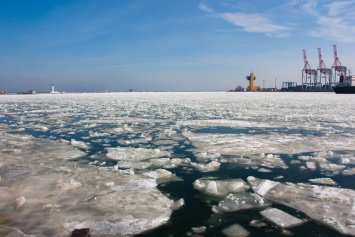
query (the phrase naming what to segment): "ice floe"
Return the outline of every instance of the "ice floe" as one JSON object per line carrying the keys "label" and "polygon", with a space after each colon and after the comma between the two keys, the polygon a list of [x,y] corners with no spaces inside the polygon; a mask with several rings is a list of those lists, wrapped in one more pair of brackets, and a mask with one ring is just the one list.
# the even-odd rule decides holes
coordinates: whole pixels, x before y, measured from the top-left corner
{"label": "ice floe", "polygon": [[192,230],[194,233],[204,233],[202,232],[206,231],[207,227],[206,226],[202,226],[200,227],[193,227]]}
{"label": "ice floe", "polygon": [[170,156],[171,153],[166,151],[162,151],[159,149],[153,149],[137,148],[123,147],[120,147],[116,148],[107,148],[107,157],[112,159],[124,161],[134,161],[147,160],[152,158],[156,158],[166,156]]}
{"label": "ice floe", "polygon": [[218,170],[220,166],[220,163],[216,161],[212,161],[208,163],[207,164],[191,162],[190,164],[197,169],[202,172],[209,172]]}
{"label": "ice floe", "polygon": [[155,179],[168,178],[169,178],[173,175],[170,171],[163,169],[158,169],[156,170],[143,173],[143,177],[144,176]]}
{"label": "ice floe", "polygon": [[242,192],[243,192],[248,189],[249,189],[249,186],[241,179],[219,180],[199,179],[193,183],[194,188],[206,194],[211,195],[217,196],[224,197],[231,193]]}
{"label": "ice floe", "polygon": [[[1,191],[4,202],[0,208],[21,224],[17,225],[12,222],[0,227],[0,232],[10,231],[17,236],[33,235],[37,236],[62,235],[67,236],[71,228],[91,226],[94,235],[116,233],[120,235],[134,235],[158,226],[168,221],[173,210],[184,205],[184,200],[173,201],[163,195],[157,188],[161,180],[176,180],[175,171],[199,177],[201,192],[213,195],[204,197],[214,200],[224,198],[216,215],[226,215],[222,209],[233,210],[233,200],[246,205],[260,196],[266,200],[290,206],[305,213],[311,218],[342,233],[348,233],[354,224],[354,201],[344,201],[346,196],[354,195],[351,191],[339,191],[344,179],[352,179],[344,176],[355,175],[355,125],[355,98],[326,93],[309,93],[302,95],[298,93],[165,93],[90,93],[54,95],[39,94],[30,97],[22,95],[8,95],[0,97],[0,121],[12,129],[11,133],[0,131],[0,162],[4,164],[0,170]],[[262,177],[281,177],[286,183],[279,183],[270,180],[252,184],[255,193],[233,193],[232,188],[221,188],[219,181],[238,174],[229,172],[235,167],[242,168],[241,175],[251,172]],[[339,188],[323,186],[332,184],[326,180],[313,180],[321,176],[336,176]],[[297,176],[323,185],[297,184],[287,182],[289,178],[297,180]],[[59,143],[45,139],[34,139],[23,132],[39,137],[55,140]],[[284,154],[295,154],[291,160]],[[210,172],[217,176],[209,179]],[[333,213],[344,213],[343,217],[338,215]]]}
{"label": "ice floe", "polygon": [[[69,160],[86,154],[69,146],[49,140],[35,139],[29,136],[14,135],[7,133],[1,127],[0,161],[3,165],[0,171],[2,179],[0,189],[2,196],[0,207],[2,215],[7,215],[7,221],[3,222],[0,234],[9,233],[19,236],[18,233],[25,233],[30,236],[57,236],[68,236],[73,229],[80,228],[90,228],[91,234],[97,236],[108,235],[125,236],[138,234],[163,224],[169,220],[173,207],[178,207],[184,204],[179,201],[179,205],[160,193],[157,189],[156,180],[139,175],[118,176],[114,170],[107,170],[91,165],[81,165],[77,168],[74,163]],[[14,151],[15,146],[20,152]],[[167,174],[167,172],[160,172],[160,174]]]}
{"label": "ice floe", "polygon": [[88,146],[85,142],[74,140],[76,139],[71,139],[71,140],[70,144],[74,147],[78,148],[87,149],[89,148],[89,144]]}
{"label": "ice floe", "polygon": [[230,212],[243,210],[252,209],[263,208],[267,207],[271,205],[271,203],[260,196],[258,194],[246,192],[247,193],[241,193],[237,194],[233,193],[229,194],[225,199],[219,202],[218,206],[213,207],[212,211],[217,212]]}
{"label": "ice floe", "polygon": [[337,183],[333,180],[329,178],[318,178],[314,179],[309,179],[309,182],[313,184],[318,184],[333,185],[337,185]]}
{"label": "ice floe", "polygon": [[225,236],[230,237],[246,237],[250,235],[250,233],[244,228],[240,225],[236,223],[224,229],[223,230],[222,232]]}
{"label": "ice floe", "polygon": [[261,211],[260,214],[269,221],[283,228],[289,228],[301,225],[305,222],[304,221],[300,219],[290,215],[288,213],[284,212],[283,211],[276,208],[268,208],[268,209]]}
{"label": "ice floe", "polygon": [[254,191],[266,199],[270,201],[282,204],[303,212],[315,221],[334,229],[343,234],[355,236],[355,225],[354,200],[355,192],[354,190],[332,187],[312,185],[298,184],[288,183],[286,184],[268,180],[258,179],[254,177],[248,177],[248,181]]}
{"label": "ice floe", "polygon": [[218,153],[222,155],[246,155],[262,153],[272,153],[270,154],[281,153],[292,154],[306,152],[310,152],[316,150],[321,150],[325,147],[333,150],[340,149],[344,149],[344,147],[350,147],[355,145],[355,138],[352,137],[346,140],[344,145],[344,138],[340,135],[333,135],[332,138],[319,136],[304,136],[302,137],[297,135],[265,134],[228,134],[198,133],[189,131],[182,134],[189,139],[196,148],[192,150],[197,153],[208,151],[210,153]]}

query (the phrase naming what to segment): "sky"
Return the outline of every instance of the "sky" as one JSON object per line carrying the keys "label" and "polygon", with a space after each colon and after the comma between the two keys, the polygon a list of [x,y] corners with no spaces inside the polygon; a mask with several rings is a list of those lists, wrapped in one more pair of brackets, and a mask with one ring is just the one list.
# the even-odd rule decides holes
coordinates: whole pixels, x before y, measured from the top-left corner
{"label": "sky", "polygon": [[24,92],[30,90],[41,92],[49,92],[53,82],[56,91],[67,92],[76,92],[127,91],[131,89],[139,91],[226,91],[240,86],[247,87],[248,83],[245,77],[253,71],[256,77],[255,85],[274,87],[276,83],[279,89],[283,82],[291,81],[301,85],[304,63],[303,52],[305,48],[310,66],[316,70],[319,64],[317,48],[321,48],[325,65],[330,68],[334,62],[333,45],[336,45],[340,62],[351,70],[355,70],[355,0],[247,0],[243,1],[231,0],[52,0],[0,0],[0,90],[11,92]]}

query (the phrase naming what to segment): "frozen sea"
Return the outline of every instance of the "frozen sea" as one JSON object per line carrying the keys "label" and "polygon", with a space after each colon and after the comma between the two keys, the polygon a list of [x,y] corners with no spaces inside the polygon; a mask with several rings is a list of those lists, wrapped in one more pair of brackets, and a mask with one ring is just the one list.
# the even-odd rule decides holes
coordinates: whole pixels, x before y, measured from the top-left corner
{"label": "frozen sea", "polygon": [[355,96],[330,93],[295,93],[159,92],[143,93],[102,93],[11,95],[0,95],[0,236],[68,236],[76,228],[90,228],[92,236],[300,236],[355,236]]}

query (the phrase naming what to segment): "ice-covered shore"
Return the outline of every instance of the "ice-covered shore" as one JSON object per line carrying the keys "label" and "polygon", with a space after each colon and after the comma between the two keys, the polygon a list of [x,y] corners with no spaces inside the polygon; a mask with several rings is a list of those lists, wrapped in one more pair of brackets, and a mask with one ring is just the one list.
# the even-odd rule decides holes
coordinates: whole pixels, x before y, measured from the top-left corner
{"label": "ice-covered shore", "polygon": [[109,235],[118,236],[131,236],[148,230],[163,224],[168,221],[172,212],[171,207],[173,202],[156,189],[156,180],[138,175],[120,175],[116,172],[103,169],[89,165],[81,165],[69,160],[84,155],[84,153],[67,145],[44,139],[36,139],[27,135],[10,134],[6,128],[0,125],[0,172],[1,176],[0,187],[1,200],[0,205],[1,220],[0,235],[23,236],[69,236],[71,231],[77,228],[90,228],[93,236]]}

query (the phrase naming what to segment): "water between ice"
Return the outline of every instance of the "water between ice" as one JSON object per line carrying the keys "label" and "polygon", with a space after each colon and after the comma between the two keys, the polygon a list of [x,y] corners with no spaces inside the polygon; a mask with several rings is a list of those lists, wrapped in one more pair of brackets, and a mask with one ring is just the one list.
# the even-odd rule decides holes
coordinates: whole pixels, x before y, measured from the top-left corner
{"label": "water between ice", "polygon": [[[283,236],[291,233],[313,236],[340,236],[352,233],[355,225],[353,195],[355,185],[351,182],[355,173],[355,159],[354,155],[355,135],[354,98],[325,93],[110,93],[96,94],[36,95],[32,96],[16,95],[0,97],[2,145],[0,163],[1,186],[3,201],[0,207],[2,217],[0,232],[20,235],[46,236],[51,235],[66,236],[75,228],[90,227],[94,236],[112,235],[121,236],[184,236],[196,233],[205,236],[233,236],[233,232],[245,236]],[[281,218],[287,223],[276,221]]]}

